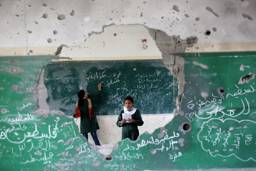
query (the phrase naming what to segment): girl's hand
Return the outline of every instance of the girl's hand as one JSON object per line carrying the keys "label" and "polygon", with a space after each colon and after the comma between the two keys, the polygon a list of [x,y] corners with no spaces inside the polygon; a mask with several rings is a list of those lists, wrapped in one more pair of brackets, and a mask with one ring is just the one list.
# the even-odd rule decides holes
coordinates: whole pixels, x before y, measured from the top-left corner
{"label": "girl's hand", "polygon": [[120,126],[124,126],[122,125],[127,121],[123,119],[124,120],[119,121]]}
{"label": "girl's hand", "polygon": [[97,86],[99,92],[100,91],[103,89],[103,83],[99,83]]}
{"label": "girl's hand", "polygon": [[126,123],[134,123],[136,121],[133,119],[128,118],[130,119],[126,120]]}

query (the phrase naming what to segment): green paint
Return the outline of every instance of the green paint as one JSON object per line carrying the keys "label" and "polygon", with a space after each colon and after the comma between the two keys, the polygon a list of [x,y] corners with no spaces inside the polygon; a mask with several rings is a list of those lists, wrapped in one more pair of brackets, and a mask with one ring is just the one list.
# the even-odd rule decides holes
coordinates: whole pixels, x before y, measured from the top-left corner
{"label": "green paint", "polygon": [[[255,138],[256,113],[255,106],[256,80],[253,79],[244,84],[238,84],[241,77],[256,72],[256,52],[237,52],[235,53],[216,53],[182,54],[185,60],[184,70],[186,85],[181,107],[182,113],[176,116],[173,121],[162,128],[158,129],[152,134],[143,134],[135,143],[128,140],[119,142],[118,148],[114,150],[111,161],[106,161],[85,143],[84,139],[78,132],[72,119],[59,115],[25,115],[32,113],[36,108],[36,98],[34,93],[26,92],[26,88],[36,85],[41,69],[47,64],[49,59],[43,58],[21,58],[15,59],[16,63],[11,63],[11,57],[1,59],[0,78],[1,95],[0,152],[0,170],[99,170],[170,170],[174,169],[179,170],[217,168],[235,168],[256,167]],[[23,72],[18,74],[10,73],[8,69],[14,66],[19,66]],[[17,114],[21,111],[20,107],[28,102],[32,104],[29,108],[24,107],[23,117]],[[182,130],[183,123],[189,123],[193,129],[186,131]],[[11,89],[12,85],[19,85],[19,89]],[[224,89],[224,93],[219,92],[220,88]],[[30,62],[30,65],[25,64]]]}
{"label": "green paint", "polygon": [[42,67],[44,65],[49,61],[49,57],[34,57],[36,58],[28,57],[1,57],[0,60],[0,102],[1,114],[10,114],[25,113],[35,109],[37,104],[36,105],[37,96],[36,98],[37,88],[37,84]]}
{"label": "green paint", "polygon": [[[23,170],[42,170],[48,168],[52,170],[64,170],[61,168],[67,168],[65,162],[70,157],[72,157],[73,163],[79,160],[81,155],[86,157],[83,163],[88,170],[93,170],[95,162],[102,160],[93,150],[89,148],[84,138],[80,135],[76,126],[75,125],[73,120],[59,115],[55,115],[33,114],[37,108],[38,88],[39,77],[42,70],[50,61],[50,57],[44,56],[40,57],[12,57],[0,58],[0,107],[1,111],[0,116],[0,170],[8,170],[12,171]],[[72,164],[71,160],[68,164]]]}
{"label": "green paint", "polygon": [[[45,73],[45,84],[48,90],[48,102],[51,109],[60,110],[67,114],[72,114],[74,111],[74,107],[77,100],[77,93],[80,87],[88,91],[94,99],[95,112],[99,115],[119,114],[123,104],[123,99],[128,95],[134,97],[136,107],[144,114],[171,113],[175,107],[175,98],[177,95],[177,82],[171,75],[171,74],[159,60],[149,61],[143,60],[145,61],[121,61],[111,62],[107,61],[91,62],[68,62],[54,63],[47,65]],[[97,86],[98,83],[103,83],[104,88],[100,98],[96,98],[98,93]]]}

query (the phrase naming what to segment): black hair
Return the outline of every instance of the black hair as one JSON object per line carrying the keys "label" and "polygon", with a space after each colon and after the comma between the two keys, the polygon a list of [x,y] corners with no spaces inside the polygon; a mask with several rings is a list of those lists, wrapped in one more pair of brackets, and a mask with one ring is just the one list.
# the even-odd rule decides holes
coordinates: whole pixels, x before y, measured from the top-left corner
{"label": "black hair", "polygon": [[124,99],[124,103],[126,100],[132,101],[130,102],[134,103],[133,97],[129,96],[128,96]]}
{"label": "black hair", "polygon": [[80,90],[77,94],[78,98],[78,106],[80,107],[83,102],[85,94],[85,91],[84,90]]}

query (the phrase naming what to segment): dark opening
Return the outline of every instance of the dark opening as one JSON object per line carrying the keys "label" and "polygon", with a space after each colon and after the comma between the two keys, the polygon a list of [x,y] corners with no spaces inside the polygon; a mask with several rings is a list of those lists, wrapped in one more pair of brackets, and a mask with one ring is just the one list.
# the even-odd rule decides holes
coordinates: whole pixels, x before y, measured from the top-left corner
{"label": "dark opening", "polygon": [[223,94],[225,93],[224,88],[221,87],[218,89],[218,93]]}
{"label": "dark opening", "polygon": [[184,123],[182,126],[183,131],[189,131],[191,129],[191,125],[188,123]]}
{"label": "dark opening", "polygon": [[212,33],[211,32],[210,30],[206,30],[205,35],[208,36]]}

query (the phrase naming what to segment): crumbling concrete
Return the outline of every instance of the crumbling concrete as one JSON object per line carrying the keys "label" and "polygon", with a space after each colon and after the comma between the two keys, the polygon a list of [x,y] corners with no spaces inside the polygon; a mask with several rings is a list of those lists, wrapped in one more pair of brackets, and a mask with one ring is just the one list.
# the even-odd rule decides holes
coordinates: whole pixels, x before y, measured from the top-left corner
{"label": "crumbling concrete", "polygon": [[188,37],[188,38],[184,40],[182,39],[178,36],[170,36],[163,32],[163,31],[151,29],[149,27],[149,31],[151,35],[155,41],[157,46],[161,52],[162,54],[163,62],[173,75],[178,81],[178,95],[176,99],[176,114],[179,113],[182,99],[184,91],[185,82],[184,67],[184,61],[183,57],[180,56],[180,54],[184,53],[187,47],[191,47],[195,44],[196,44],[198,40],[197,37]]}

